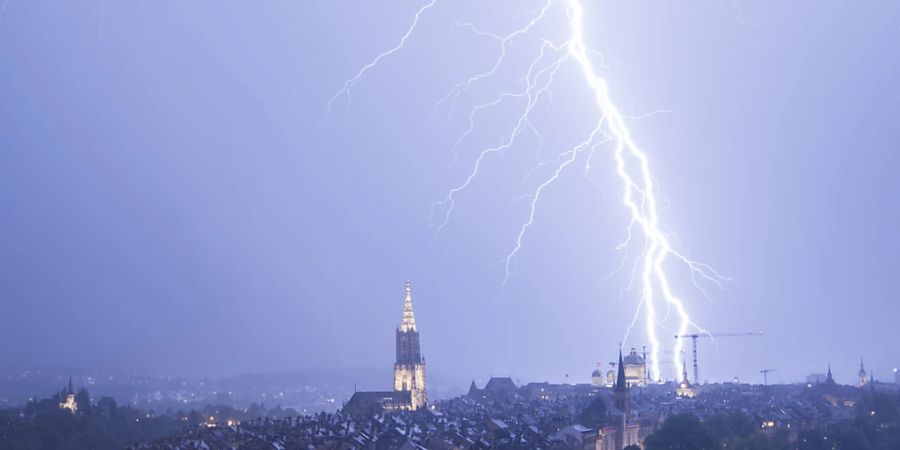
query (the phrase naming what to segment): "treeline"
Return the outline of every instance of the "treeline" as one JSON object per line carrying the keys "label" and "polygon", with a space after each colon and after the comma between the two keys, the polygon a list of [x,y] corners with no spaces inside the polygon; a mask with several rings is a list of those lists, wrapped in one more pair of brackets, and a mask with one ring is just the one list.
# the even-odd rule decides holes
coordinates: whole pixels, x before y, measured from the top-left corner
{"label": "treeline", "polygon": [[705,450],[722,449],[747,450],[900,450],[900,394],[874,393],[863,398],[855,407],[855,418],[800,431],[793,435],[783,428],[770,433],[763,432],[758,423],[743,413],[735,413],[710,417],[703,420],[688,414],[679,415],[668,418],[661,427],[646,439],[645,450]]}
{"label": "treeline", "polygon": [[[155,439],[176,432],[188,422],[172,416],[156,416],[129,406],[120,406],[113,398],[105,397],[96,402],[91,402],[88,392],[82,388],[76,395],[78,410],[75,414],[68,410],[58,408],[64,396],[57,394],[46,399],[29,402],[23,409],[0,410],[0,449],[30,449],[41,450],[58,449],[63,450],[120,449],[135,441]],[[197,412],[193,418],[199,422],[203,417]]]}
{"label": "treeline", "polygon": [[206,406],[202,410],[176,411],[169,409],[158,415],[153,410],[143,410],[127,405],[119,405],[112,397],[103,397],[95,402],[91,401],[88,391],[83,388],[76,393],[77,413],[58,407],[65,397],[65,392],[55,394],[49,398],[30,402],[22,409],[0,410],[0,449],[55,450],[92,450],[121,449],[140,442],[148,442],[176,434],[185,427],[198,425],[210,420],[223,423],[230,419],[243,420],[264,416],[277,417],[296,416],[297,412],[292,409],[273,408],[267,410],[264,405],[253,405],[244,411],[228,406]]}

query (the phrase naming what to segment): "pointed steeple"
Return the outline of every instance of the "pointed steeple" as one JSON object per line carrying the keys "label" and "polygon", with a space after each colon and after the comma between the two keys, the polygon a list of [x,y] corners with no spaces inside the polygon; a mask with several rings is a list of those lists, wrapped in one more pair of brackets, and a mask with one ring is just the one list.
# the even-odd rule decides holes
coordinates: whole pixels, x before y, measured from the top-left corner
{"label": "pointed steeple", "polygon": [[74,391],[72,381],[72,377],[70,376],[69,378],[67,390],[67,394],[74,394]]}
{"label": "pointed steeple", "polygon": [[416,331],[416,327],[411,298],[411,283],[407,279],[405,287],[405,293],[404,310],[400,327],[400,331],[405,332]]}
{"label": "pointed steeple", "polygon": [[828,384],[835,384],[833,377],[830,362],[828,365],[828,369],[825,383]]}
{"label": "pointed steeple", "polygon": [[688,385],[689,385],[689,383],[687,373],[687,368],[686,357],[683,353],[683,366],[682,364],[683,370],[683,374],[682,383]]}
{"label": "pointed steeple", "polygon": [[620,349],[618,363],[617,372],[617,376],[615,386],[615,391],[622,391],[627,390],[627,383],[625,374],[625,370],[621,348]]}
{"label": "pointed steeple", "polygon": [[[630,415],[631,407],[631,393],[626,380],[624,363],[622,353],[620,348],[618,364],[617,377],[613,392],[614,403],[617,410],[622,413],[622,421],[620,424],[624,427],[624,423]],[[622,448],[622,445],[617,445],[617,448]]]}

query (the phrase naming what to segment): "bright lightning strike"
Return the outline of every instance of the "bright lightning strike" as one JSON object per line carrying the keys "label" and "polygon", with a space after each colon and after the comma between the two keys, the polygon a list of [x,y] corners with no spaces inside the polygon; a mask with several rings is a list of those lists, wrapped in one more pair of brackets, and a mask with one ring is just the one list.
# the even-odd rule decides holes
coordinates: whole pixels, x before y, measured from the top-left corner
{"label": "bright lightning strike", "polygon": [[[535,219],[538,206],[545,191],[562,177],[568,167],[583,159],[587,176],[594,154],[606,144],[611,143],[616,172],[623,189],[622,203],[630,217],[627,238],[617,249],[627,251],[636,232],[644,237],[639,255],[635,258],[631,278],[623,293],[639,282],[641,294],[635,314],[626,331],[626,340],[642,313],[645,320],[646,336],[650,343],[650,375],[662,379],[660,364],[661,344],[658,329],[663,326],[673,312],[677,323],[676,334],[682,335],[694,330],[705,333],[703,329],[693,322],[682,299],[673,292],[665,262],[671,259],[684,264],[690,273],[693,284],[705,294],[699,282],[703,280],[719,287],[726,279],[706,264],[696,262],[674,249],[660,224],[656,194],[647,154],[636,144],[624,120],[629,117],[622,114],[610,97],[608,84],[598,73],[590,56],[597,53],[589,50],[585,41],[583,4],[581,0],[546,0],[541,9],[535,13],[525,25],[505,35],[484,31],[469,23],[455,23],[455,27],[467,28],[477,35],[495,40],[499,45],[499,54],[491,67],[455,85],[437,104],[435,112],[445,104],[449,104],[448,121],[454,112],[459,97],[480,81],[493,77],[505,63],[509,47],[515,38],[532,33],[538,24],[546,20],[553,5],[563,3],[567,14],[567,40],[559,44],[544,38],[524,77],[524,87],[519,91],[502,92],[493,100],[475,106],[469,113],[468,127],[452,146],[453,154],[475,128],[477,115],[511,98],[524,99],[524,104],[513,127],[499,145],[485,148],[479,152],[472,169],[462,183],[449,190],[445,198],[432,205],[432,215],[437,208],[444,208],[443,218],[436,228],[435,237],[448,224],[459,193],[467,189],[480,173],[483,162],[494,154],[512,149],[523,132],[529,130],[542,137],[532,121],[532,114],[544,98],[551,98],[554,76],[564,66],[572,62],[583,77],[598,114],[593,131],[578,144],[562,153],[554,160],[544,161],[528,172],[526,179],[538,168],[545,165],[555,165],[555,170],[524,198],[530,199],[527,219],[520,227],[513,247],[502,261],[505,271],[501,289],[505,287],[514,272],[516,258]],[[412,24],[395,47],[378,55],[373,61],[366,65],[329,100],[329,107],[341,95],[346,94],[349,102],[350,91],[366,73],[384,58],[400,50],[417,26],[421,15],[436,3],[432,0],[417,12]],[[677,339],[672,349],[673,375],[676,380],[681,376],[683,340]],[[624,257],[619,269],[626,264]]]}

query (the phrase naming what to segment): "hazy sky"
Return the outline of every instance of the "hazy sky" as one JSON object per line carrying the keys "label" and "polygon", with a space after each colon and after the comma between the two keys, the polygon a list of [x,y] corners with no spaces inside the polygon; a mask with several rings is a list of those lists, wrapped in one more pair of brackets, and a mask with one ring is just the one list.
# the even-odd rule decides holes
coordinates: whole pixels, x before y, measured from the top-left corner
{"label": "hazy sky", "polygon": [[[598,362],[611,361],[637,305],[637,291],[625,292],[630,268],[603,279],[621,263],[628,222],[611,152],[596,157],[588,180],[581,165],[545,191],[502,297],[503,264],[528,213],[528,195],[550,172],[524,176],[538,160],[551,159],[585,137],[583,126],[596,116],[576,66],[562,67],[554,97],[535,112],[535,129],[504,154],[485,160],[480,177],[459,196],[447,226],[436,236],[430,206],[467,177],[481,148],[498,144],[515,119],[516,103],[487,112],[453,158],[452,146],[468,125],[468,109],[519,85],[538,35],[562,37],[567,31],[563,9],[510,47],[509,65],[459,98],[455,114],[435,106],[454,84],[490,67],[498,54],[497,42],[452,24],[468,22],[502,35],[525,23],[542,2],[439,1],[423,18],[404,49],[382,60],[326,115],[328,99],[377,54],[397,44],[422,2],[0,0],[0,341],[0,367],[68,366],[209,375],[310,367],[391,367],[405,279],[412,279],[417,319],[430,376],[459,380],[509,374],[522,380],[585,381]],[[588,41],[608,69],[613,98],[627,115],[633,136],[646,151],[665,207],[660,216],[678,248],[734,279],[705,298],[675,264],[673,284],[698,323],[716,332],[763,331],[764,336],[702,343],[703,378],[760,381],[759,369],[774,368],[769,380],[792,381],[832,363],[839,381],[852,381],[861,356],[881,379],[900,363],[897,335],[900,193],[900,5],[892,1],[586,1]],[[637,330],[625,346],[647,343]]]}

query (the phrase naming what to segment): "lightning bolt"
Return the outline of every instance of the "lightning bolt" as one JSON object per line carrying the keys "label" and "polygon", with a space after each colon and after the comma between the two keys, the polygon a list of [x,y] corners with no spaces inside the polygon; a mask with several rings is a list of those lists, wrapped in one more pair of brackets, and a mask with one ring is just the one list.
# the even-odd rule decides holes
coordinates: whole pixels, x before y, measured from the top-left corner
{"label": "lightning bolt", "polygon": [[493,76],[502,65],[505,60],[510,43],[516,38],[527,33],[544,18],[547,12],[552,5],[553,0],[546,0],[543,7],[539,10],[538,14],[529,21],[525,26],[510,33],[502,37],[494,33],[484,32],[478,29],[472,23],[458,23],[454,26],[461,26],[470,28],[478,35],[490,37],[498,41],[500,48],[499,56],[491,68],[468,79],[455,85],[437,104],[435,108],[435,115],[442,104],[448,101],[450,102],[450,106],[447,118],[449,120],[455,109],[457,99],[460,95],[468,90],[472,85],[480,80]]}
{"label": "lightning bolt", "polygon": [[349,107],[351,100],[351,89],[360,81],[367,71],[379,64],[383,59],[393,54],[402,49],[409,38],[415,30],[423,13],[430,9],[436,4],[437,0],[431,0],[417,11],[411,24],[398,43],[394,47],[379,54],[370,62],[361,68],[355,76],[347,80],[342,88],[331,97],[328,102],[328,112],[330,113],[333,103],[342,95],[346,95]]}
{"label": "lightning bolt", "polygon": [[[649,370],[653,378],[661,378],[659,328],[685,335],[692,329],[702,333],[707,332],[691,320],[684,301],[673,292],[666,261],[677,261],[689,270],[692,283],[705,295],[701,282],[710,282],[720,288],[727,279],[708,265],[694,261],[675,249],[660,223],[657,195],[648,156],[635,142],[626,123],[627,116],[621,112],[611,98],[607,82],[598,72],[591,57],[599,55],[586,45],[584,26],[584,8],[581,0],[547,0],[525,25],[505,35],[484,31],[469,23],[454,23],[454,28],[465,28],[480,36],[498,41],[498,56],[489,68],[455,85],[435,106],[435,115],[443,105],[448,105],[447,121],[453,114],[460,96],[480,81],[493,77],[504,64],[509,47],[515,39],[532,33],[538,24],[546,20],[552,6],[563,3],[566,14],[566,41],[557,43],[547,38],[538,39],[541,43],[523,79],[525,84],[521,89],[500,93],[496,98],[477,105],[470,110],[467,127],[451,147],[455,159],[458,148],[477,126],[477,116],[509,99],[521,100],[523,104],[514,125],[498,145],[481,148],[471,170],[462,182],[448,191],[446,196],[432,205],[432,217],[439,208],[445,210],[435,232],[435,238],[449,222],[458,196],[479,176],[484,161],[493,155],[513,149],[522,133],[529,129],[540,138],[540,132],[530,118],[545,98],[551,98],[555,75],[565,66],[573,66],[583,77],[598,116],[592,131],[571,148],[562,152],[554,159],[539,162],[526,176],[526,181],[541,167],[549,165],[556,167],[531,193],[522,197],[530,200],[527,219],[520,226],[513,247],[501,261],[505,270],[500,295],[516,268],[516,259],[535,220],[538,207],[545,192],[579,160],[584,160],[584,174],[587,178],[595,153],[610,146],[618,179],[622,187],[622,204],[630,217],[626,240],[616,249],[626,251],[616,271],[624,267],[633,239],[638,232],[643,238],[643,244],[631,270],[631,278],[620,295],[639,283],[642,292],[635,313],[625,332],[626,341],[642,315],[645,321],[646,337],[650,343]],[[398,45],[380,54],[344,84],[329,102],[329,106],[342,94],[350,95],[350,91],[368,71],[386,57],[400,50],[416,27],[422,13],[433,6],[437,0],[433,0],[420,9]],[[673,379],[680,378],[683,363],[679,357],[683,350],[683,339],[676,339],[672,352]],[[676,329],[666,329],[670,316],[674,316]],[[600,67],[606,69],[601,58]]]}

